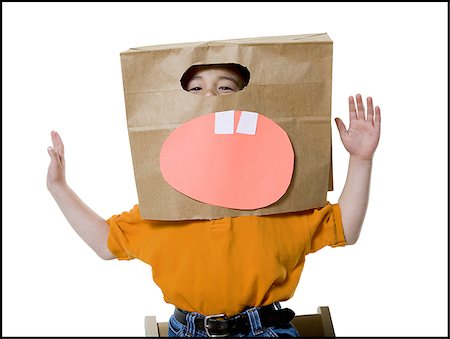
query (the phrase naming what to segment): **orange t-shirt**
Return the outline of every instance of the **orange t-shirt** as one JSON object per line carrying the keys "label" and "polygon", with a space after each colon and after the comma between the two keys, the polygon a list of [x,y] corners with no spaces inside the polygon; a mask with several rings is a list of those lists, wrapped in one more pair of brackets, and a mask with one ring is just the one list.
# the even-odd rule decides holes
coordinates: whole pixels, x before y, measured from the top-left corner
{"label": "orange t-shirt", "polygon": [[224,313],[228,316],[235,315],[247,307],[262,306],[278,301],[283,301],[292,297],[298,284],[305,260],[305,256],[326,246],[345,246],[345,241],[339,205],[327,203],[323,208],[300,212],[263,216],[228,217],[212,220],[168,221],[143,220],[136,204],[131,211],[113,216],[106,221],[110,226],[108,244],[109,250],[121,260],[138,259],[151,265],[154,282],[161,288],[165,301],[187,311],[208,315]]}

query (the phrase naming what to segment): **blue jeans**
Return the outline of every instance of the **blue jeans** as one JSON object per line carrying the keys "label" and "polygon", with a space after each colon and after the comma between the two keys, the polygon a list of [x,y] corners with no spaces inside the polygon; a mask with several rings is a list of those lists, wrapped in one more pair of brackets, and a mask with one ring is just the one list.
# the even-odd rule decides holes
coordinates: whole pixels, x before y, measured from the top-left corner
{"label": "blue jeans", "polygon": [[[252,308],[243,312],[248,314],[250,321],[251,328],[250,333],[245,333],[233,334],[233,337],[299,337],[299,334],[294,326],[290,323],[285,327],[273,327],[263,328],[261,324],[259,315],[258,308]],[[195,326],[195,319],[203,316],[198,313],[192,312],[186,315],[187,326],[180,322],[172,315],[169,320],[168,331],[168,337],[207,337],[207,332],[203,329],[197,329]]]}

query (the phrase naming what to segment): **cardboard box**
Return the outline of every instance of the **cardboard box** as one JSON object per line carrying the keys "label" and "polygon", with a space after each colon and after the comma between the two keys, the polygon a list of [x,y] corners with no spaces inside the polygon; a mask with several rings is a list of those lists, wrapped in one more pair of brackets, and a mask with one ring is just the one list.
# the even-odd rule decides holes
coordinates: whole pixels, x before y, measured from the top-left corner
{"label": "cardboard box", "polygon": [[[142,216],[146,219],[165,220],[213,219],[217,218],[250,215],[264,215],[305,210],[325,205],[328,190],[332,190],[331,120],[332,68],[332,41],[326,33],[239,39],[163,45],[133,48],[121,53],[121,59],[127,122],[139,203]],[[167,140],[189,122],[220,117],[214,113],[234,111],[236,120],[245,112],[259,113],[256,135],[249,135],[247,140],[254,141],[265,120],[275,131],[277,126],[286,133],[291,143],[294,157],[291,180],[277,198],[247,206],[242,202],[221,206],[210,202],[222,199],[219,187],[230,187],[229,185],[215,186],[220,177],[214,176],[209,184],[200,183],[201,175],[197,174],[192,186],[203,194],[210,186],[215,198],[197,199],[171,185],[161,169],[161,151]],[[213,147],[215,143],[202,143],[201,155],[210,154],[212,159],[223,159],[234,176],[226,179],[233,181],[238,173],[246,173],[240,185],[234,186],[236,200],[246,192],[240,189],[252,180],[252,185],[244,188],[253,196],[269,194],[273,186],[277,186],[280,175],[271,175],[264,172],[267,167],[275,169],[279,166],[266,166],[277,153],[272,150],[268,158],[256,160],[265,151],[248,149],[240,143],[225,155]],[[183,75],[192,65],[238,63],[250,71],[250,80],[247,86],[241,91],[226,95],[207,97],[192,94],[182,88],[180,80]],[[198,146],[185,148],[189,153],[181,163],[171,166],[191,175]],[[233,153],[249,152],[248,168],[242,158],[238,163],[240,167],[234,167]],[[237,131],[232,131],[232,135],[225,136],[231,140],[238,137]],[[233,194],[226,192],[227,199],[233,199]],[[188,144],[196,138],[188,135]],[[211,169],[216,162],[210,161]],[[225,137],[218,135],[207,138]],[[249,118],[255,115],[245,113]],[[209,164],[203,159],[202,164]]]}

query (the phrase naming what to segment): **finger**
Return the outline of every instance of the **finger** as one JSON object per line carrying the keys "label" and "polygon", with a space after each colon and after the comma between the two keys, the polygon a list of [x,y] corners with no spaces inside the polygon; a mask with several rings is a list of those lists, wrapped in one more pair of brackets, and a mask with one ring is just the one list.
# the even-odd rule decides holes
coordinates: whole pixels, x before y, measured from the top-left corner
{"label": "finger", "polygon": [[64,146],[62,140],[60,136],[56,131],[52,131],[52,135],[53,147],[60,157],[64,157]]}
{"label": "finger", "polygon": [[56,137],[58,145],[58,151],[60,162],[63,167],[65,166],[65,156],[64,145],[60,136],[59,133],[55,132],[56,133]]}
{"label": "finger", "polygon": [[357,115],[358,119],[365,119],[365,110],[364,105],[362,100],[362,96],[359,94],[356,95],[357,111]]}
{"label": "finger", "polygon": [[340,118],[335,118],[335,121],[340,135],[343,136],[347,131],[347,130],[344,123],[343,122]]}
{"label": "finger", "polygon": [[54,131],[51,132],[51,137],[53,146],[53,150],[57,151],[56,150],[56,148],[58,141],[57,142],[56,132]]}
{"label": "finger", "polygon": [[375,109],[375,113],[374,124],[377,129],[380,129],[381,121],[381,111],[379,106],[376,106]]}
{"label": "finger", "polygon": [[370,123],[374,124],[373,120],[374,118],[373,101],[371,97],[367,97],[367,121],[372,122]]}
{"label": "finger", "polygon": [[349,109],[350,121],[354,120],[352,119],[357,119],[357,116],[355,102],[353,96],[350,96],[349,99]]}

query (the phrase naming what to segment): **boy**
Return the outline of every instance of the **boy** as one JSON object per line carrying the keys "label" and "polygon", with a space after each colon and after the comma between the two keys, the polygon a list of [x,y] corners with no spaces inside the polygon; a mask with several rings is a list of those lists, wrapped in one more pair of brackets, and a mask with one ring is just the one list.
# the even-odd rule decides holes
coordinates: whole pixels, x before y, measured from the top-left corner
{"label": "boy", "polygon": [[[279,309],[279,302],[289,299],[293,294],[300,278],[306,254],[314,252],[325,246],[340,246],[354,244],[358,239],[367,207],[373,155],[377,147],[380,133],[380,107],[373,107],[372,98],[367,97],[367,114],[360,94],[356,94],[356,99],[349,97],[350,124],[348,130],[340,118],[335,120],[344,146],[350,154],[347,179],[337,205],[328,203],[324,207],[313,210],[264,216],[247,216],[209,220],[169,221],[145,220],[141,218],[138,204],[129,212],[113,216],[106,221],[89,208],[69,187],[65,179],[64,147],[60,136],[55,132],[51,132],[53,147],[47,148],[51,159],[48,171],[47,186],[67,220],[84,241],[104,260],[117,258],[123,260],[137,258],[151,265],[154,279],[163,292],[165,301],[174,305],[176,309],[169,322],[169,336],[298,336],[299,334],[290,322],[294,315],[290,309]],[[182,82],[184,89],[193,94],[209,96],[230,94],[244,88],[249,79],[233,66],[205,66],[192,68]]]}

